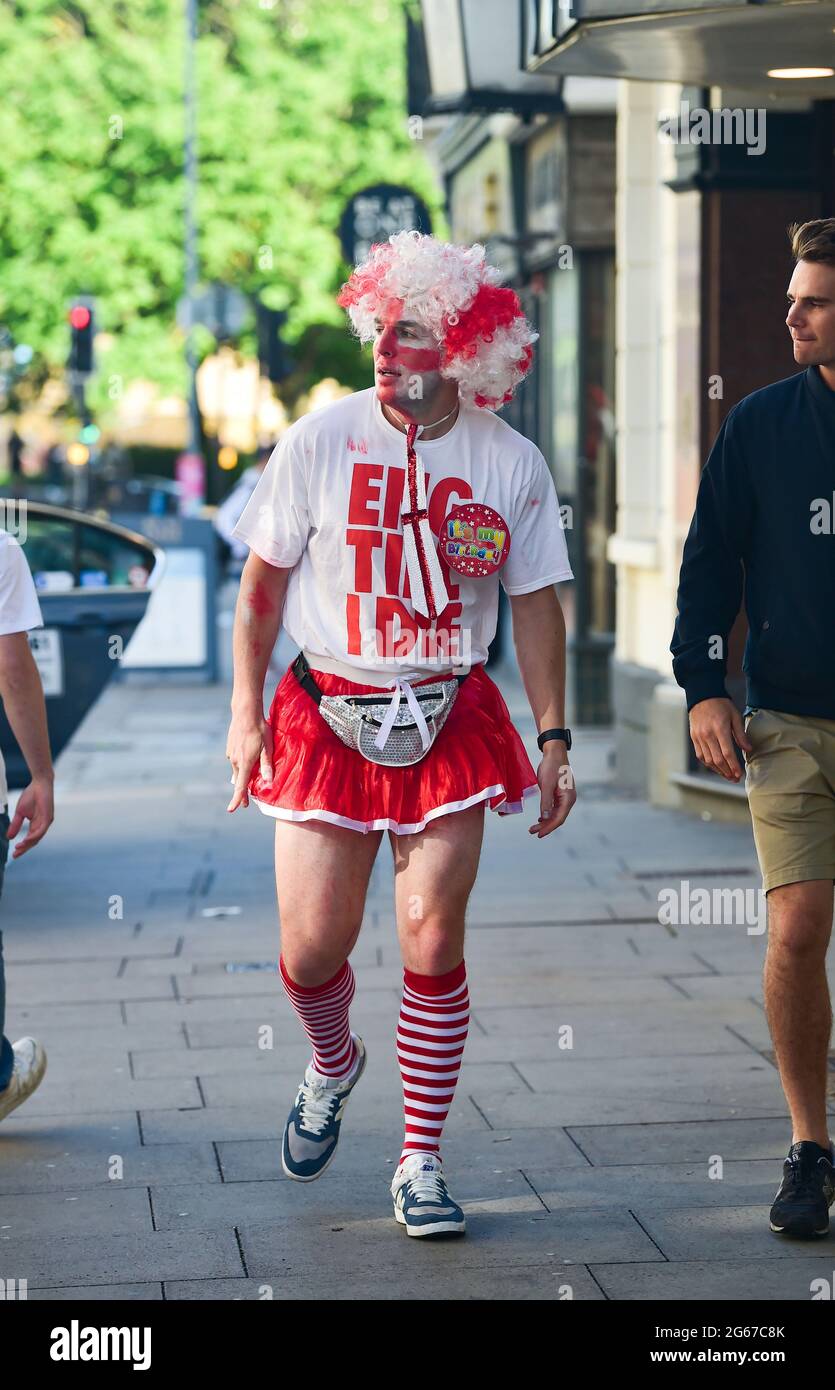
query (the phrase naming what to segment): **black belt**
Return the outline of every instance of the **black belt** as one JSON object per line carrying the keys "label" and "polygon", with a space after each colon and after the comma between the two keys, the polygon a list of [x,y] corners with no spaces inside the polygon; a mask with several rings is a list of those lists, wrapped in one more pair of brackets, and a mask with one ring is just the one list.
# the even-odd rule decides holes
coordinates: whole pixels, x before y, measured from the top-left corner
{"label": "black belt", "polygon": [[[322,698],[323,693],[313,677],[307,659],[301,650],[292,663],[290,668],[301,686],[318,705]],[[391,691],[385,688],[381,688],[378,694],[359,697],[344,696],[346,700],[367,702],[372,700],[378,701],[392,695]],[[469,671],[461,675],[452,675],[460,686],[469,674]],[[421,698],[420,691],[416,690],[417,699]]]}

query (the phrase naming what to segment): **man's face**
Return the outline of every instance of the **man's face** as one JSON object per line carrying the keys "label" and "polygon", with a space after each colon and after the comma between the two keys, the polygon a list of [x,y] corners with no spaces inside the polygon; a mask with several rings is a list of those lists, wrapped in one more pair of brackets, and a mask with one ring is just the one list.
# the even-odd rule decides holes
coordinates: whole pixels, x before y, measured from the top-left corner
{"label": "man's face", "polygon": [[427,326],[415,319],[403,316],[401,303],[381,307],[375,319],[375,334],[373,345],[376,393],[381,402],[408,413],[423,402],[430,403],[444,381],[440,374],[441,356],[437,342]]}
{"label": "man's face", "polygon": [[801,260],[797,263],[788,288],[789,309],[786,322],[792,337],[795,362],[803,366],[835,366],[835,266],[826,263]]}

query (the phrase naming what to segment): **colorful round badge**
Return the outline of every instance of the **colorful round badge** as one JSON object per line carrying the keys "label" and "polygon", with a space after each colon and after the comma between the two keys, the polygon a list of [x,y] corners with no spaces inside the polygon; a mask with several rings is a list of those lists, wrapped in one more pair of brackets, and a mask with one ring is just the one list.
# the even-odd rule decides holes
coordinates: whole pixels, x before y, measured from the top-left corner
{"label": "colorful round badge", "polygon": [[453,506],[444,520],[440,540],[441,554],[450,568],[468,577],[486,577],[498,571],[508,558],[511,540],[509,527],[499,513],[484,504],[472,502]]}

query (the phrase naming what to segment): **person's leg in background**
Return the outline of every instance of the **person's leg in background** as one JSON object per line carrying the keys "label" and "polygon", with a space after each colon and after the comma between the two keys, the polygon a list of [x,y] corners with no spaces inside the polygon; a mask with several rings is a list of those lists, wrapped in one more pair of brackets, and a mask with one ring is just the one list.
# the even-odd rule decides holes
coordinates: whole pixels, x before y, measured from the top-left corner
{"label": "person's leg in background", "polygon": [[792,1144],[810,1140],[824,1149],[829,1147],[826,1086],[832,1015],[825,963],[832,928],[833,908],[833,885],[831,880],[814,880],[794,883],[770,890],[768,897],[769,933],[764,978],[766,1011],[781,1078],[792,1119]]}
{"label": "person's leg in background", "polygon": [[383,833],[379,831],[366,834],[318,820],[295,822],[277,820],[275,843],[277,893],[281,927],[280,973],[283,987],[311,1043],[313,1055],[287,1121],[282,1144],[282,1166],[287,1176],[305,1182],[320,1176],[334,1157],[344,1106],[366,1063],[363,1041],[350,1031],[349,1008],[354,992],[354,975],[348,958],[361,928],[369,879]]}
{"label": "person's leg in background", "polygon": [[792,1120],[792,1139],[781,1182],[770,1213],[771,1231],[797,1236],[825,1235],[829,1229],[828,1208],[835,1197],[835,1163],[828,1127],[827,1104],[828,1055],[833,1020],[826,971],[826,956],[832,928],[833,880],[812,879],[773,888],[767,893],[769,934],[764,974],[765,1006],[781,1079]]}
{"label": "person's leg in background", "polygon": [[[0,1036],[3,1040],[0,1044],[0,1091],[5,1090],[11,1081],[14,1063],[14,1054],[11,1043],[4,1034],[5,1020],[5,973],[3,957],[2,934],[0,930]],[[9,845],[7,835],[10,822],[7,808],[4,808],[0,816],[0,893],[1,895]]]}
{"label": "person's leg in background", "polygon": [[403,997],[396,1041],[404,1095],[405,1136],[400,1159],[392,1184],[396,1219],[414,1236],[464,1233],[464,1215],[449,1195],[444,1178],[440,1150],[441,1135],[454,1095],[468,1030],[469,1003],[464,956],[465,911],[478,869],[484,826],[484,803],[470,809],[441,816],[416,835],[390,835],[395,863],[395,895],[398,931],[404,966]]}
{"label": "person's leg in background", "polygon": [[755,709],[746,717],[745,730],[752,746],[746,757],[746,788],[767,906],[768,936],[764,975],[765,1008],[782,1085],[791,1116],[792,1137],[779,1188],[770,1211],[770,1229],[776,1233],[802,1237],[824,1235],[829,1229],[829,1208],[835,1198],[835,1170],[827,1118],[827,1084],[832,1015],[826,971],[826,957],[832,929],[835,858],[835,721],[790,715],[769,709]]}
{"label": "person's leg in background", "polygon": [[[19,1039],[13,1046],[5,1034],[5,1008],[6,998],[2,938],[0,932],[0,1038],[0,1120],[2,1120],[32,1095],[42,1081],[46,1069],[47,1061],[45,1050],[39,1042],[29,1036]],[[0,894],[2,889],[9,847],[7,836],[10,823],[7,807],[0,815]]]}

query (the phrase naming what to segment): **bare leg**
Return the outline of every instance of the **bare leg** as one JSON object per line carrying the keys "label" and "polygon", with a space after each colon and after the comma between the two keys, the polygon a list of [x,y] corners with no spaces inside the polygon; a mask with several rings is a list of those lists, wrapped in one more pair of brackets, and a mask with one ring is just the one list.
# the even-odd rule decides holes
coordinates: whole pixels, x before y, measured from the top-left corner
{"label": "bare leg", "polygon": [[769,936],[764,975],[765,1001],[769,1026],[775,1047],[781,1080],[792,1117],[793,1128],[792,1143],[810,1140],[826,1148],[829,1143],[826,1104],[827,1058],[833,1021],[825,969],[825,958],[832,928],[833,890],[832,880],[811,880],[774,888],[768,894]]}
{"label": "bare leg", "polygon": [[298,985],[313,987],[331,979],[351,953],[360,930],[370,874],[382,836],[382,830],[365,834],[321,821],[291,822],[277,820],[275,843],[276,879],[281,928],[281,953],[290,976]]}
{"label": "bare leg", "polygon": [[439,975],[453,969],[463,958],[465,910],[476,877],[483,835],[484,804],[440,817],[417,834],[397,836],[389,832],[395,862],[395,897],[398,932],[404,966],[413,972],[426,975]]}

